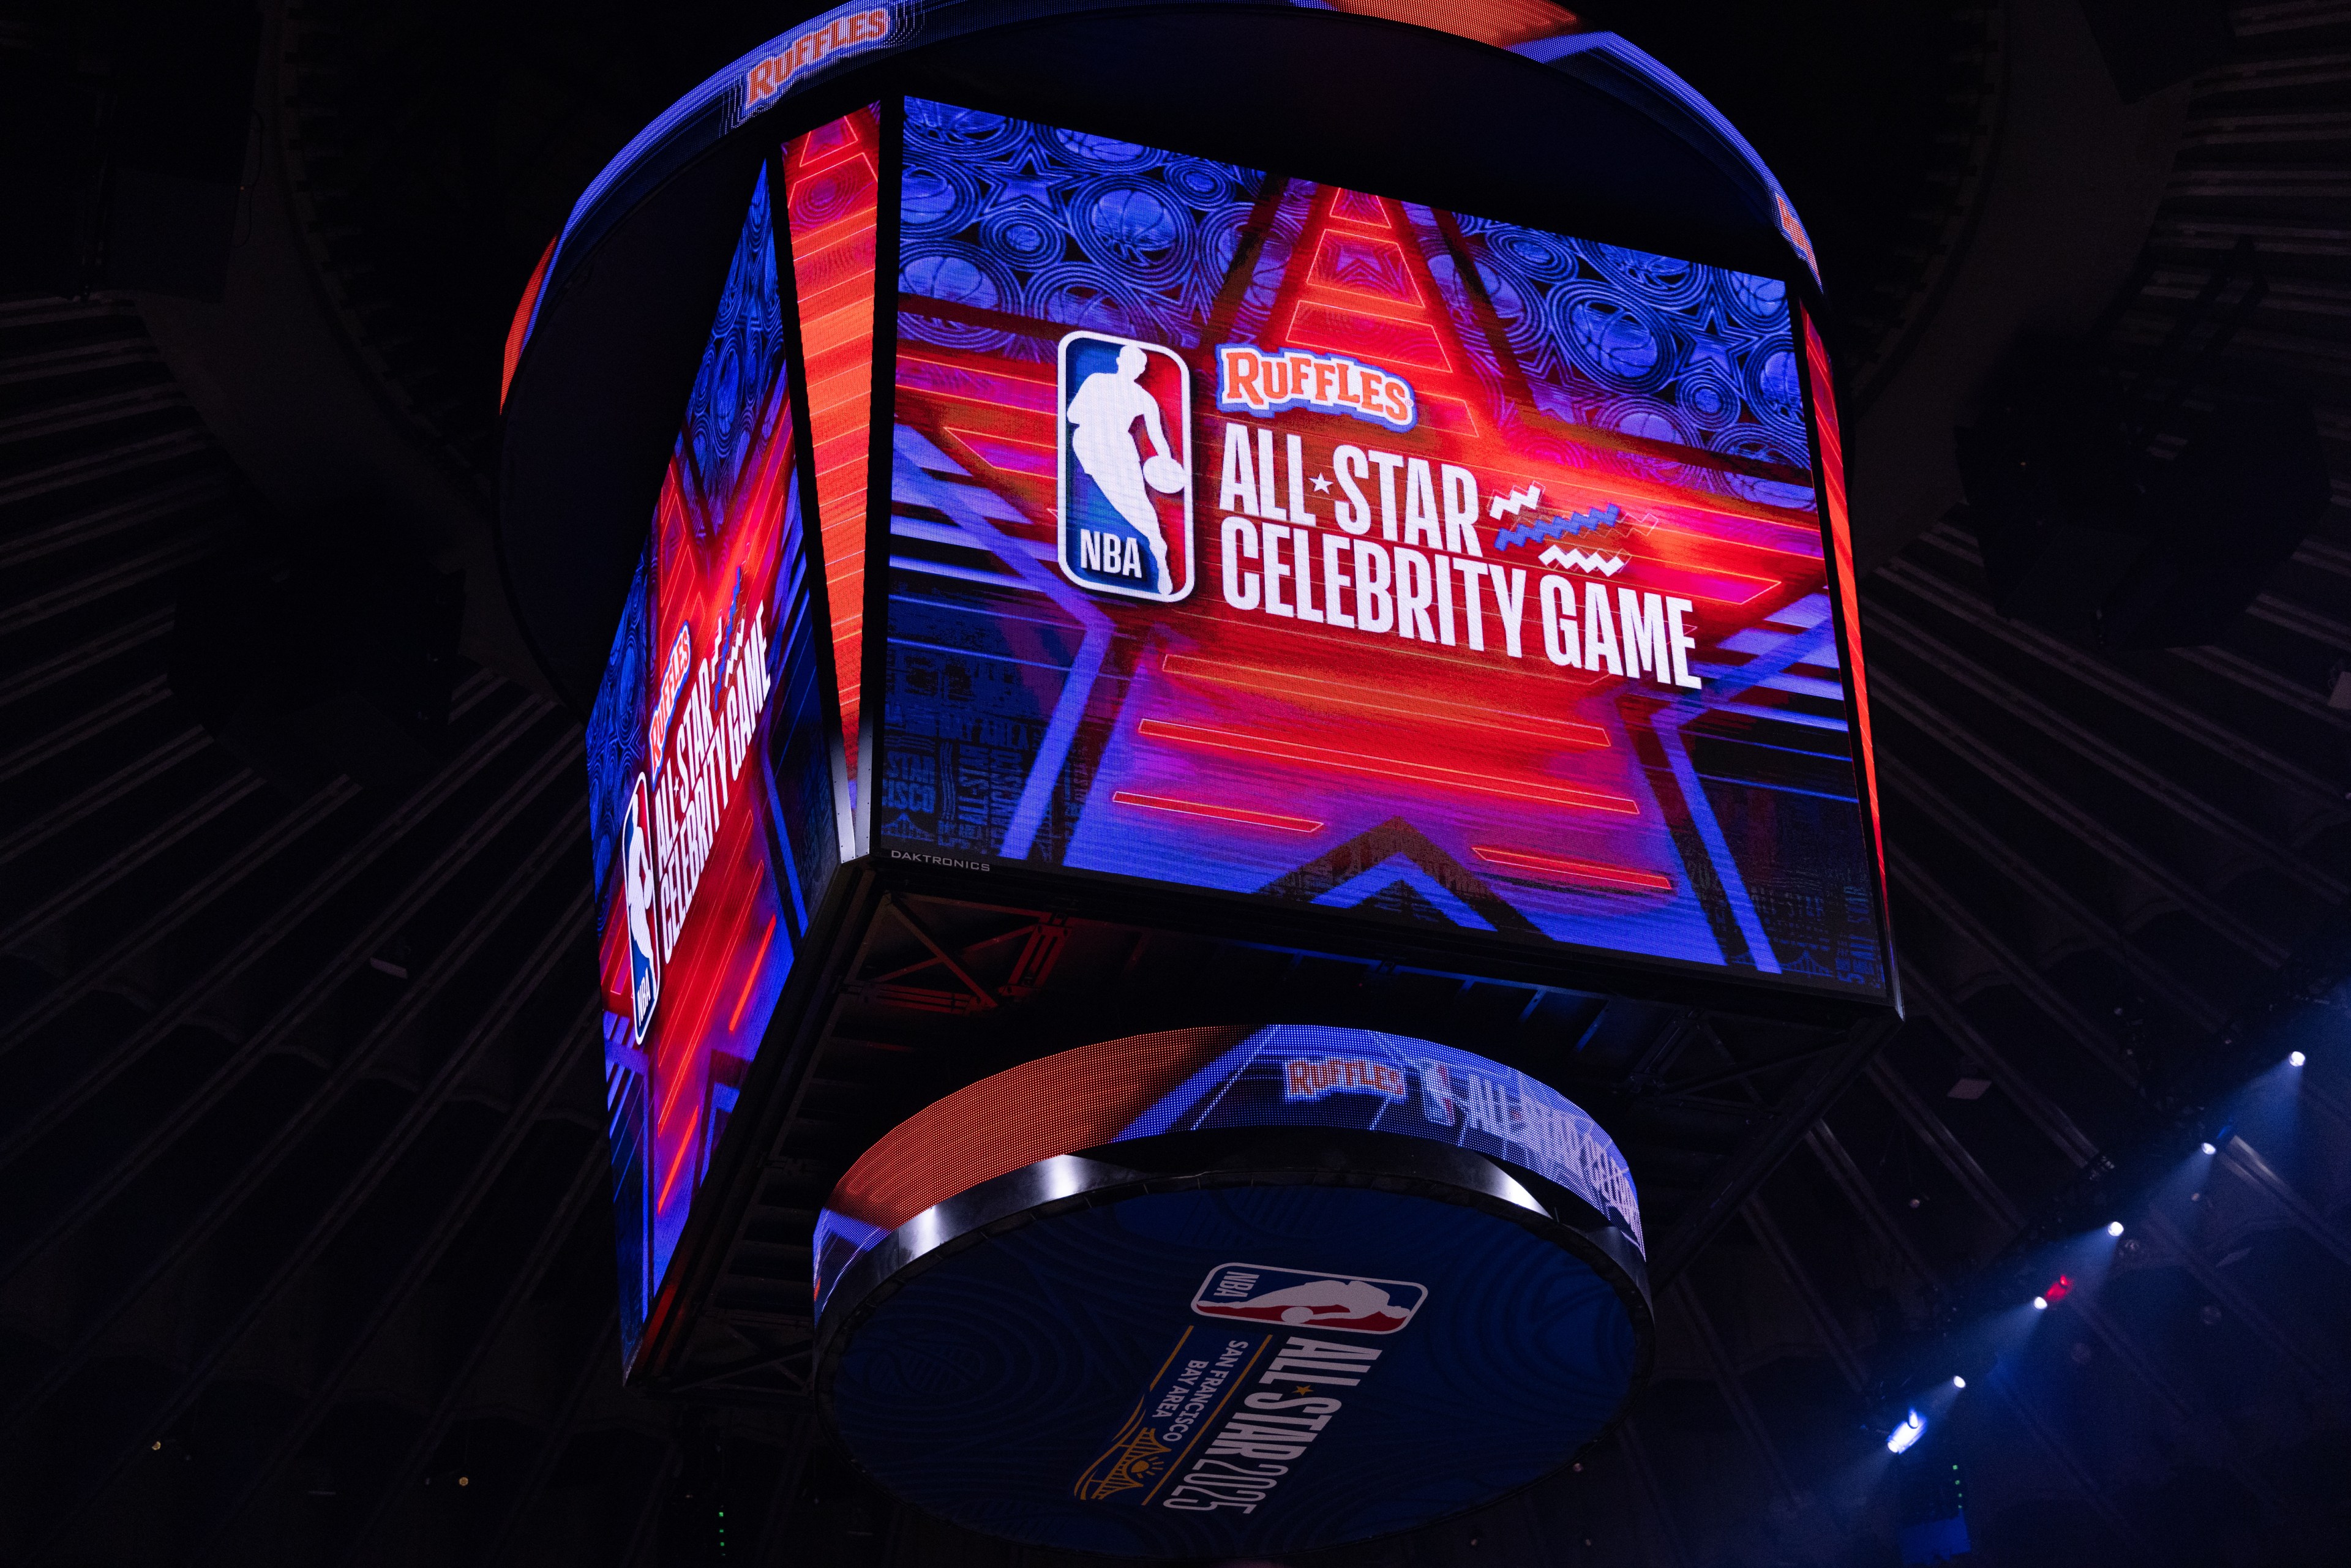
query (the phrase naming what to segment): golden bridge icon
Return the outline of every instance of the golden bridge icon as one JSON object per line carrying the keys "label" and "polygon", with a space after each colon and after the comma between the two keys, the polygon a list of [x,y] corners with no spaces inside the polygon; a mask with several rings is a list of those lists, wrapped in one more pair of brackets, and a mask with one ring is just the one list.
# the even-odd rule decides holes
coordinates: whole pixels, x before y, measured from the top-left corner
{"label": "golden bridge icon", "polygon": [[1072,1490],[1081,1501],[1103,1501],[1124,1490],[1144,1487],[1156,1479],[1165,1456],[1173,1450],[1143,1419],[1140,1406],[1108,1449],[1081,1474]]}

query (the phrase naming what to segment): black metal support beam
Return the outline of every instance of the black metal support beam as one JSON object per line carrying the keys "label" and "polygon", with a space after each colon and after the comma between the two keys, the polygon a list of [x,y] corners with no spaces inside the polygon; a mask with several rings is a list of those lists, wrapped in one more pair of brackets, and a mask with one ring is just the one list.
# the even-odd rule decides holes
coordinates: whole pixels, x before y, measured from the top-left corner
{"label": "black metal support beam", "polygon": [[1983,1065],[1992,1075],[1994,1083],[2027,1120],[2077,1169],[2099,1156],[2099,1148],[2030,1074],[2020,1070],[2009,1054],[1977,1030],[1954,1003],[1914,965],[1903,965],[1904,996],[1916,1001],[1924,1018],[1951,1039],[1966,1055]]}
{"label": "black metal support beam", "polygon": [[2028,725],[2121,783],[2139,791],[2196,827],[2254,858],[2329,903],[2339,903],[2351,894],[2344,881],[2273,835],[2245,821],[2088,728],[1903,616],[1880,605],[1871,609],[1870,628],[1918,662],[1967,685],[2007,716]]}
{"label": "black metal support beam", "polygon": [[1690,1321],[1713,1378],[1741,1432],[1755,1451],[1766,1477],[1782,1502],[1792,1509],[1797,1503],[1797,1490],[1752,1397],[1747,1390],[1712,1319],[1687,1276],[1677,1281],[1671,1294]]}
{"label": "black metal support beam", "polygon": [[2220,1154],[2220,1163],[2292,1216],[2309,1237],[2338,1260],[2351,1267],[2351,1240],[2304,1197],[2241,1135],[2233,1135]]}
{"label": "black metal support beam", "polygon": [[1923,1283],[1939,1294],[1947,1289],[1940,1273],[1927,1258],[1915,1239],[1889,1214],[1855,1161],[1825,1121],[1815,1121],[1807,1131],[1806,1140],[1828,1175],[1847,1198],[1857,1218],[1893,1251],[1903,1260]]}
{"label": "black metal support beam", "polygon": [[2187,984],[2174,969],[2128,938],[2120,929],[2091,908],[2060,881],[1973,816],[1918,771],[1893,755],[1879,758],[1880,770],[1891,791],[1920,810],[2001,873],[2022,892],[2064,917],[2135,979],[2195,1025],[2210,1030],[2225,1021],[2225,1010]]}
{"label": "black metal support beam", "polygon": [[2022,1215],[1961,1142],[1882,1055],[1867,1064],[1866,1080],[1990,1218],[2010,1236],[2022,1226]]}
{"label": "black metal support beam", "polygon": [[455,1419],[471,1386],[474,1375],[509,1322],[538,1284],[590,1202],[607,1192],[610,1165],[604,1151],[599,1147],[583,1163],[558,1207],[507,1282],[492,1312],[470,1331],[465,1351],[450,1372],[438,1400],[372,1503],[361,1526],[354,1531],[342,1561],[348,1563],[362,1559],[398,1504],[407,1497]]}
{"label": "black metal support beam", "polygon": [[1851,1389],[1858,1395],[1867,1386],[1866,1370],[1859,1354],[1818,1284],[1802,1264],[1759,1191],[1741,1206],[1740,1215],[1762,1249],[1777,1267],[1802,1305],[1829,1357]]}
{"label": "black metal support beam", "polygon": [[1940,920],[1991,958],[2004,978],[2103,1066],[2132,1088],[2138,1083],[2138,1070],[2061,991],[1920,863],[1897,848],[1888,848],[1886,863],[1895,884],[1918,896]]}
{"label": "black metal support beam", "polygon": [[520,1538],[525,1519],[555,1474],[572,1437],[581,1411],[594,1390],[617,1377],[621,1360],[616,1312],[608,1317],[603,1330],[593,1337],[591,1348],[546,1425],[543,1437],[507,1511],[479,1558],[482,1568],[499,1568]]}
{"label": "black metal support beam", "polygon": [[2022,1427],[2057,1464],[2075,1492],[2114,1532],[2116,1540],[2144,1560],[2150,1558],[2149,1543],[2114,1500],[2102,1490],[2062,1436],[2034,1407],[2029,1397],[2013,1385],[2006,1369],[1996,1368],[1990,1375],[1988,1382]]}
{"label": "black metal support beam", "polygon": [[1900,1019],[1891,1013],[1851,1025],[1838,1051],[1817,1060],[1807,1080],[1780,1104],[1770,1108],[1774,1113],[1724,1160],[1703,1189],[1692,1198],[1657,1245],[1649,1260],[1653,1289],[1667,1286],[1795,1146],[1827,1107],[1900,1026]]}
{"label": "black metal support beam", "polygon": [[1635,1420],[1628,1417],[1618,1428],[1616,1436],[1649,1511],[1670,1568],[1688,1568],[1690,1558],[1677,1521]]}

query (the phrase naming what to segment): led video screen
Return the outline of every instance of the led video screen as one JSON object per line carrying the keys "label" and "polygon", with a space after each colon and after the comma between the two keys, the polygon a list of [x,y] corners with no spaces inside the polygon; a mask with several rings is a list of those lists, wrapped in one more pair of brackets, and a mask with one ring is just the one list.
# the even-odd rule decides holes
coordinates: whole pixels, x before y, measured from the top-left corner
{"label": "led video screen", "polygon": [[834,768],[826,727],[820,645],[831,634],[814,622],[798,472],[804,448],[789,394],[787,321],[768,185],[763,175],[753,193],[590,724],[588,752],[624,1357],[631,1360],[694,1200],[820,898],[840,859]]}
{"label": "led video screen", "polygon": [[1405,926],[1680,963],[1866,998],[1888,989],[1848,631],[1823,528],[1798,317],[1780,281],[1003,116],[911,99],[904,106],[883,692],[871,821],[876,855],[987,871],[1010,864],[1172,884]]}
{"label": "led video screen", "polygon": [[812,1262],[818,1312],[849,1265],[924,1210],[991,1179],[1053,1156],[1169,1133],[1249,1127],[1338,1128],[1403,1134],[1471,1150],[1521,1166],[1573,1192],[1646,1250],[1636,1193],[1628,1166],[1613,1140],[1583,1109],[1529,1075],[1465,1051],[1408,1037],[1341,1026],[1201,1027],[1134,1036],[1057,1053],[996,1074],[928,1106],[866,1150],[835,1186],[817,1220]]}

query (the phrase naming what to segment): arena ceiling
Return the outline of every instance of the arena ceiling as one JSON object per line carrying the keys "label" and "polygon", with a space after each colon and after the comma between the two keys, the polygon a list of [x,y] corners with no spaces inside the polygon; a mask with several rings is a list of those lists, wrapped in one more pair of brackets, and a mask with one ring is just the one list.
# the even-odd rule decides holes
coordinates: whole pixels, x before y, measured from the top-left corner
{"label": "arena ceiling", "polygon": [[[782,20],[775,7],[435,4],[393,8],[319,0],[269,7],[221,301],[119,287],[17,288],[0,309],[0,1553],[22,1563],[998,1563],[1016,1555],[898,1511],[848,1473],[780,1378],[747,1405],[627,1395],[618,1382],[580,725],[544,695],[511,632],[486,544],[500,350],[514,298],[576,192],[637,125]],[[1619,25],[1714,99],[1772,163],[1813,229],[1837,314],[1907,1025],[1824,1106],[1759,1041],[1671,1009],[1617,1015],[1614,1114],[1651,1124],[1785,1123],[1769,1177],[1677,1265],[1660,1297],[1660,1377],[1630,1423],[1576,1473],[1366,1561],[1706,1563],[1892,1561],[1896,1502],[1840,1457],[1984,1323],[2039,1290],[2053,1248],[2113,1215],[2132,1222],[2102,1289],[2054,1314],[1954,1418],[1981,1550],[2000,1561],[2336,1561],[2351,1533],[2339,1479],[2351,1458],[2351,1088],[2338,1010],[2351,967],[2351,709],[2329,703],[2351,649],[2350,6],[2330,0],[2237,5],[2225,53],[2169,60],[2075,0],[1761,8],[1686,0],[1638,8]],[[2153,361],[2246,240],[2263,284],[2183,401],[2283,388],[2313,397],[2334,480],[2331,509],[2243,615],[2211,644],[2116,653],[1998,613],[1949,439],[2020,333],[2096,331],[2116,367]],[[333,679],[278,697],[314,720],[311,751],[271,751],[206,700],[221,653],[332,674],[336,643],[356,637],[430,643],[451,698],[444,731],[405,724],[402,695]],[[1060,941],[915,910],[862,977],[881,991],[1027,995],[1054,986]],[[100,24],[33,16],[0,28],[10,79],[131,82],[139,67]],[[807,1274],[801,1213],[834,1158],[817,1124],[785,1160],[742,1256],[788,1295]],[[360,581],[362,608],[195,631],[194,604]],[[2286,1137],[2233,1111],[2291,1040],[2313,1042]],[[1195,985],[1200,954],[1135,946],[1134,984]],[[844,1104],[887,1070],[847,1051],[830,1091]],[[1511,1027],[1582,1034],[1595,1021],[1564,1006]],[[882,1015],[952,1010],[869,991]]]}

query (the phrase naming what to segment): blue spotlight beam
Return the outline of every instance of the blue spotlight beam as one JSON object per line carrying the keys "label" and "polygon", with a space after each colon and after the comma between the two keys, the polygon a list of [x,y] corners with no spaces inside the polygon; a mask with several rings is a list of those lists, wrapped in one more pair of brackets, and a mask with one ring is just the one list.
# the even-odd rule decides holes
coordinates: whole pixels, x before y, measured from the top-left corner
{"label": "blue spotlight beam", "polygon": [[2152,1555],[2148,1541],[2133,1520],[2094,1479],[2063,1434],[2008,1374],[1996,1374],[1987,1381],[2002,1403],[2070,1479],[2076,1493],[2108,1526],[2119,1542],[2143,1554]]}
{"label": "blue spotlight beam", "polygon": [[2306,1354],[2294,1336],[2286,1333],[2264,1310],[2202,1254],[2192,1239],[2162,1213],[2151,1211],[2146,1218],[2152,1237],[2174,1255],[2199,1286],[2314,1386],[2325,1385],[2332,1375]]}
{"label": "blue spotlight beam", "polygon": [[2220,1162],[2288,1211],[2320,1245],[2346,1265],[2351,1265],[2351,1239],[2346,1239],[2241,1136],[2231,1136]]}
{"label": "blue spotlight beam", "polygon": [[2192,1419],[2196,1406],[2192,1397],[2124,1324],[2093,1300],[2077,1297],[2072,1299],[2074,1313],[2113,1356],[2183,1420]]}

